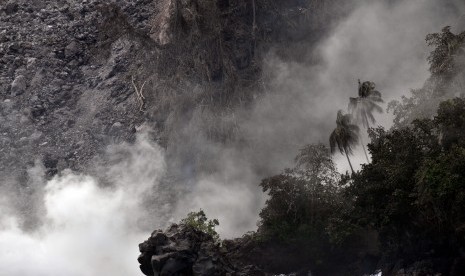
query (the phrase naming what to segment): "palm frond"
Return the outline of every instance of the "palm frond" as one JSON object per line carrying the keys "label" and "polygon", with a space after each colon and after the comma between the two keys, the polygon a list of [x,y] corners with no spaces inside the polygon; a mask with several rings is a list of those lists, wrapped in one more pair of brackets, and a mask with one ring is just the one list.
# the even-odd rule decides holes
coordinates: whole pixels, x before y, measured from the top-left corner
{"label": "palm frond", "polygon": [[371,90],[370,92],[369,90],[368,97],[375,97],[380,98],[382,97],[381,92],[380,92],[377,90]]}
{"label": "palm frond", "polygon": [[362,108],[364,109],[361,109],[360,114],[361,112],[362,123],[364,127],[368,127],[368,117],[366,108]]}
{"label": "palm frond", "polygon": [[374,124],[376,121],[372,113],[370,112],[368,112],[366,113],[372,124]]}
{"label": "palm frond", "polygon": [[381,92],[375,89],[376,86],[374,82],[368,81],[362,83],[359,79],[359,97],[349,99],[349,110],[351,114],[355,114],[356,122],[361,123],[364,127],[368,127],[370,121],[373,125],[376,121],[373,115],[373,112],[383,113],[383,108],[376,103],[383,103]]}
{"label": "palm frond", "polygon": [[373,102],[372,109],[379,113],[383,113],[384,111],[382,107],[374,103]]}
{"label": "palm frond", "polygon": [[337,146],[341,154],[352,154],[352,147],[358,143],[358,136],[360,128],[355,124],[352,123],[353,117],[349,114],[343,114],[342,111],[338,111],[338,114],[336,122],[336,127],[330,136],[329,143],[330,141],[330,147],[331,153],[334,153]]}

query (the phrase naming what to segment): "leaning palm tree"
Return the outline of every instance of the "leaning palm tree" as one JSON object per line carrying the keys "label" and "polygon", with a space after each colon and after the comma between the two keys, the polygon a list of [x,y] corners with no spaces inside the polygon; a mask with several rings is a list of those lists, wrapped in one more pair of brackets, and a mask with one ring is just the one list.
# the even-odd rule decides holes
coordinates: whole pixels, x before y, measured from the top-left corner
{"label": "leaning palm tree", "polygon": [[[378,104],[384,102],[381,97],[381,93],[375,89],[375,83],[368,81],[362,83],[358,79],[359,88],[358,93],[358,97],[354,98],[350,97],[349,105],[348,108],[350,113],[354,116],[357,123],[360,123],[368,130],[370,126],[370,121],[373,125],[376,121],[373,115],[374,110],[375,111],[382,114],[383,110]],[[361,143],[368,163],[369,162],[368,155],[367,155],[363,141],[361,139]]]}
{"label": "leaning palm tree", "polygon": [[352,123],[352,116],[349,114],[343,114],[340,109],[337,114],[336,127],[331,134],[329,139],[330,145],[331,153],[334,153],[337,146],[341,154],[345,154],[353,174],[355,173],[349,157],[353,152],[352,147],[358,143],[358,139],[359,127],[355,124]]}

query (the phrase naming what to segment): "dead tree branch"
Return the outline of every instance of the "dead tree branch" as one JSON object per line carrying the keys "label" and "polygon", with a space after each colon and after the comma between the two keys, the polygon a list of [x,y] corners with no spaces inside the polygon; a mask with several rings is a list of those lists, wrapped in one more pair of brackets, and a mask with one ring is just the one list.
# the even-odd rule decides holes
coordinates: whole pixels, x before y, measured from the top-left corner
{"label": "dead tree branch", "polygon": [[147,80],[143,82],[143,83],[140,88],[141,89],[138,89],[136,83],[135,85],[134,76],[132,76],[132,84],[135,90],[138,102],[139,102],[139,109],[140,111],[144,111],[145,105],[145,98],[142,92],[143,92],[143,89],[147,81]]}

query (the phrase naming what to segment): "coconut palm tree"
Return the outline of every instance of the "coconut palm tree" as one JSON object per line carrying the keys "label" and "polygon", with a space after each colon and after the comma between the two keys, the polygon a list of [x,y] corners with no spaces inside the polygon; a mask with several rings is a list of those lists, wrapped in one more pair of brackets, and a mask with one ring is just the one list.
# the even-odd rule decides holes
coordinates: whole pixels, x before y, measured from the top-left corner
{"label": "coconut palm tree", "polygon": [[[355,98],[351,97],[350,98],[348,109],[351,114],[354,115],[356,122],[361,123],[368,130],[370,126],[370,121],[373,125],[376,121],[373,115],[373,112],[383,113],[383,109],[377,104],[384,102],[381,97],[381,93],[375,89],[375,83],[368,81],[362,83],[358,80],[359,87],[358,92],[358,97]],[[368,156],[366,152],[364,144],[361,138],[361,143],[368,163],[369,161]]]}
{"label": "coconut palm tree", "polygon": [[337,114],[336,127],[331,134],[329,139],[331,152],[333,154],[337,146],[341,154],[345,154],[353,174],[355,173],[349,157],[349,154],[353,153],[352,147],[358,143],[358,139],[359,127],[355,124],[352,123],[352,116],[349,114],[343,114],[340,109]]}
{"label": "coconut palm tree", "polygon": [[368,81],[362,83],[358,80],[359,85],[358,96],[357,98],[350,97],[349,107],[349,111],[353,116],[355,112],[355,118],[357,122],[361,122],[364,127],[369,128],[370,124],[374,124],[376,121],[373,115],[374,110],[375,111],[382,114],[383,110],[378,104],[384,102],[379,91],[375,90],[375,83]]}

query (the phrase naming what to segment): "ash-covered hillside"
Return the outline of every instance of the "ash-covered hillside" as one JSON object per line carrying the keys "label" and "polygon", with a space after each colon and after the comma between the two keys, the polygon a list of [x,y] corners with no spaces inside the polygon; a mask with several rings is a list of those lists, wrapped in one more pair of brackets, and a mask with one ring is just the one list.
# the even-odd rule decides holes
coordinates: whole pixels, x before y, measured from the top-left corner
{"label": "ash-covered hillside", "polygon": [[[1,46],[2,156],[1,169],[12,177],[39,158],[52,175],[65,168],[87,170],[90,160],[101,152],[108,143],[133,140],[138,127],[145,121],[159,131],[159,137],[164,145],[176,144],[176,132],[196,116],[195,110],[200,109],[207,114],[199,120],[211,120],[207,138],[215,140],[233,139],[234,122],[218,122],[233,112],[236,107],[247,105],[261,90],[261,58],[272,43],[290,46],[314,40],[330,26],[331,16],[320,16],[319,9],[332,9],[331,5],[310,7],[310,1],[284,3],[268,1],[189,1],[1,1]],[[313,27],[303,29],[304,22]],[[138,96],[135,88],[140,89],[142,94]]]}

